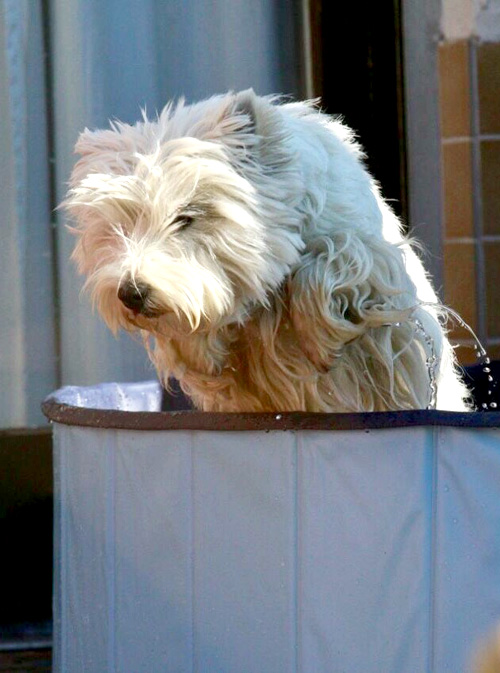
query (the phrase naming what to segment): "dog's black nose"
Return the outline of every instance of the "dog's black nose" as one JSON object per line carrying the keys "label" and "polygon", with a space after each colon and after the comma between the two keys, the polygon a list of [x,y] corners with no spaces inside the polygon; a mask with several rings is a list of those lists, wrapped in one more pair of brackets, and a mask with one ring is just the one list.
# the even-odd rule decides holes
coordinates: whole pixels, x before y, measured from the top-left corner
{"label": "dog's black nose", "polygon": [[118,298],[126,307],[137,313],[141,313],[143,311],[150,292],[148,285],[141,283],[136,283],[129,280],[121,283],[118,290]]}

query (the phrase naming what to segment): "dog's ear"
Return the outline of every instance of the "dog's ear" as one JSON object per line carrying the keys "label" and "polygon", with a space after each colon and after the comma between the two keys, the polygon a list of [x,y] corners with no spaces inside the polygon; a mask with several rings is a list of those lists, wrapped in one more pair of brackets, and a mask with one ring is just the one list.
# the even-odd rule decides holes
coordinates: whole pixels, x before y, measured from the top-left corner
{"label": "dog's ear", "polygon": [[362,233],[347,230],[330,236],[319,236],[309,243],[299,263],[290,276],[288,290],[291,320],[302,350],[319,371],[325,371],[331,368],[335,359],[341,356],[345,345],[374,328],[381,328],[385,325],[407,320],[412,310],[412,296],[414,292],[404,268],[404,257],[401,249],[383,240]]}
{"label": "dog's ear", "polygon": [[240,92],[235,95],[235,101],[234,110],[237,115],[244,117],[246,117],[245,131],[248,133],[257,133],[257,97],[253,89],[251,88]]}
{"label": "dog's ear", "polygon": [[199,137],[206,140],[216,141],[226,146],[231,152],[236,161],[240,161],[242,156],[246,156],[254,151],[259,142],[261,110],[263,103],[251,88],[242,92],[229,94],[222,99],[217,115],[203,119],[199,128]]}
{"label": "dog's ear", "polygon": [[91,173],[103,173],[115,175],[125,175],[129,174],[137,162],[137,153],[144,150],[145,140],[143,135],[137,128],[124,123],[115,121],[110,123],[109,129],[91,131],[87,128],[80,134],[73,151],[80,157],[75,166],[71,178],[71,184],[74,185]]}
{"label": "dog's ear", "polygon": [[129,152],[135,148],[135,144],[136,138],[131,138],[133,131],[133,127],[119,122],[111,122],[111,128],[107,129],[90,130],[86,128],[80,133],[74,149],[75,153],[83,157],[87,157],[115,152]]}
{"label": "dog's ear", "polygon": [[74,152],[82,157],[86,157],[109,150],[117,142],[116,134],[112,134],[107,130],[95,130],[93,131],[86,127],[80,134],[75,145]]}

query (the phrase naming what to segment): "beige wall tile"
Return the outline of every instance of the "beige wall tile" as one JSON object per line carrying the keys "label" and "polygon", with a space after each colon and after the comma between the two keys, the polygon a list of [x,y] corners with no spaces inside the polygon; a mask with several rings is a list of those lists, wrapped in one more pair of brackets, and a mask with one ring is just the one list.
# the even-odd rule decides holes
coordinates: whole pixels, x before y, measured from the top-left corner
{"label": "beige wall tile", "polygon": [[445,234],[447,238],[458,237],[473,237],[472,171],[471,142],[460,142],[456,143],[444,144],[442,148],[443,160],[444,213],[445,217]]}
{"label": "beige wall tile", "polygon": [[467,365],[472,365],[477,363],[476,352],[472,344],[467,344],[459,341],[454,350],[459,363],[464,366]]}
{"label": "beige wall tile", "polygon": [[487,325],[487,332],[488,338],[500,337],[500,242],[485,242],[484,247],[486,284],[486,303]]}
{"label": "beige wall tile", "polygon": [[[445,303],[457,312],[466,323],[475,331],[477,330],[476,303],[475,247],[474,243],[458,243],[446,242],[444,248],[444,291]],[[451,338],[457,340],[470,338],[470,333],[465,329],[455,324],[451,331]],[[450,321],[450,326],[454,324]]]}
{"label": "beige wall tile", "polygon": [[[493,361],[494,360],[500,360],[500,344],[497,344],[493,345],[486,345],[487,354],[489,358]],[[500,385],[500,382],[497,384]]]}
{"label": "beige wall tile", "polygon": [[493,235],[500,234],[500,138],[498,141],[494,140],[481,142],[481,172],[482,194],[483,226],[483,232],[488,235]]}
{"label": "beige wall tile", "polygon": [[479,104],[480,120],[480,131],[484,134],[500,133],[500,43],[482,43],[477,49],[478,81]]}
{"label": "beige wall tile", "polygon": [[441,112],[441,131],[443,137],[470,136],[470,92],[469,69],[469,45],[467,41],[440,44],[439,53],[440,106]]}

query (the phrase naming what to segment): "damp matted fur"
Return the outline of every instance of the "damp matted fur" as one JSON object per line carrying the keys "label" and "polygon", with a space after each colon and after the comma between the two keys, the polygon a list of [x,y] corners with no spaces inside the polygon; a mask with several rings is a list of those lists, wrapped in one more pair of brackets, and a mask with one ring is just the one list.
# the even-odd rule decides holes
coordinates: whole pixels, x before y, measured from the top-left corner
{"label": "damp matted fur", "polygon": [[430,397],[429,359],[436,355],[437,408],[466,410],[468,393],[457,372],[453,352],[443,328],[442,311],[422,265],[396,217],[363,164],[363,155],[350,130],[338,120],[322,114],[312,103],[284,103],[273,97],[258,97],[251,91],[213,97],[198,104],[169,104],[157,118],[130,125],[114,121],[107,130],[82,132],[75,149],[81,156],[74,169],[65,206],[76,220],[74,231],[78,239],[73,255],[97,309],[111,329],[139,330],[160,377],[165,384],[173,375],[198,408],[213,411],[365,411],[427,408]]}

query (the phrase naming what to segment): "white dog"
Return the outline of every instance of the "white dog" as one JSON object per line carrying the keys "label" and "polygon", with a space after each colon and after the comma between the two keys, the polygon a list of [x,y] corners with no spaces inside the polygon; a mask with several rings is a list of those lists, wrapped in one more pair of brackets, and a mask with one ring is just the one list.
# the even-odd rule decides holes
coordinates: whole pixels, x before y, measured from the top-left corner
{"label": "white dog", "polygon": [[436,407],[454,410],[466,410],[468,393],[455,368],[453,352],[440,323],[441,310],[419,259],[401,233],[401,225],[363,165],[363,154],[348,128],[316,110],[311,103],[280,103],[274,98],[257,97],[252,90],[214,97],[195,105],[168,105],[156,120],[134,124],[112,123],[109,130],[82,132],[75,150],[82,156],[74,168],[66,207],[77,220],[75,258],[100,313],[111,329],[140,330],[157,371],[164,382],[174,375],[199,409],[214,411],[373,411]]}

